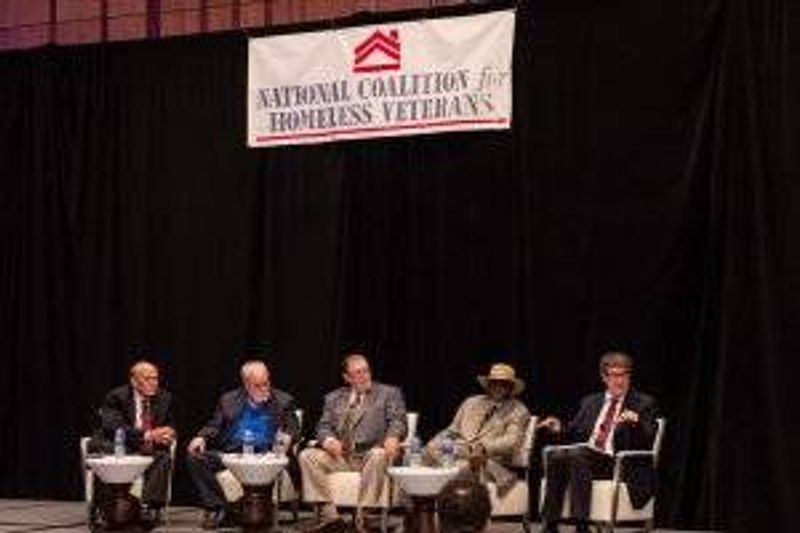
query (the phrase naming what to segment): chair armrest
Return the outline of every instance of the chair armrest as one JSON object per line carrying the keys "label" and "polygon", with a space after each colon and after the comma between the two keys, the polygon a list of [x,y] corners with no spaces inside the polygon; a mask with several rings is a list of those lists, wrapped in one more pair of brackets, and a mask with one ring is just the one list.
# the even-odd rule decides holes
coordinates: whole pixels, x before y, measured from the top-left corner
{"label": "chair armrest", "polygon": [[621,476],[622,463],[629,459],[642,458],[650,458],[654,465],[655,463],[655,452],[648,450],[626,450],[620,452],[615,455],[613,478],[615,483],[619,483]]}
{"label": "chair armrest", "polygon": [[548,457],[553,453],[570,450],[574,450],[586,447],[586,443],[577,443],[579,444],[559,445],[551,445],[545,446],[542,450],[542,464],[543,474],[546,475],[547,469]]}
{"label": "chair armrest", "polygon": [[626,450],[628,451],[623,451],[616,454],[617,461],[621,461],[628,458],[639,457],[650,457],[655,458],[655,453],[651,451],[647,450]]}
{"label": "chair armrest", "polygon": [[543,455],[546,454],[558,451],[565,450],[577,449],[581,448],[586,447],[586,443],[575,443],[577,444],[561,445],[548,445],[543,448]]}
{"label": "chair armrest", "polygon": [[[522,448],[522,449],[514,453],[510,462],[510,466],[516,469],[523,470],[527,470],[531,468],[531,463],[530,456],[534,448]],[[517,460],[517,455],[521,455],[521,459]]]}

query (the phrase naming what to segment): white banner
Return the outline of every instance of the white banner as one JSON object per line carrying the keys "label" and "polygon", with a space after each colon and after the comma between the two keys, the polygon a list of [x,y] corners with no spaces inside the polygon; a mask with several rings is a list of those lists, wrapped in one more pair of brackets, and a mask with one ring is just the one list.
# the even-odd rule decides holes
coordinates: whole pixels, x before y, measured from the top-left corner
{"label": "white banner", "polygon": [[248,101],[248,145],[254,147],[330,142],[338,140],[422,134],[450,131],[510,128],[512,108],[512,57],[515,11],[508,10],[477,15],[365,26],[337,30],[259,38],[249,40]]}

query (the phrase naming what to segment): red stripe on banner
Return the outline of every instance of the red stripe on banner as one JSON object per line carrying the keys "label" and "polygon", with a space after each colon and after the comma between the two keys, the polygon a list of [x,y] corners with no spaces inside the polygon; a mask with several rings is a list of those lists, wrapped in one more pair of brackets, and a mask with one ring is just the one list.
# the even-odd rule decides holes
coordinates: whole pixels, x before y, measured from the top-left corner
{"label": "red stripe on banner", "polygon": [[488,124],[498,124],[507,123],[509,120],[505,118],[499,118],[495,119],[469,119],[419,123],[408,125],[390,126],[369,128],[326,130],[318,132],[283,135],[262,135],[256,136],[256,141],[259,142],[273,140],[282,140],[324,137],[343,134],[353,134],[368,133],[382,131],[394,131],[418,129],[445,126]]}
{"label": "red stripe on banner", "polygon": [[363,62],[371,55],[378,52],[382,52],[391,59],[400,60],[400,52],[397,50],[388,46],[384,43],[380,42],[373,43],[361,52],[356,55],[355,61],[357,64]]}
{"label": "red stripe on banner", "polygon": [[400,45],[397,39],[397,34],[393,31],[389,37],[378,30],[376,30],[372,35],[357,46],[354,50],[355,54],[358,55],[362,54],[364,49],[375,44],[376,42],[380,42],[392,48],[397,52],[400,53]]}
{"label": "red stripe on banner", "polygon": [[397,63],[393,64],[388,64],[366,65],[357,66],[353,67],[353,72],[359,73],[370,72],[374,72],[390,70],[399,70],[401,67],[401,65]]}

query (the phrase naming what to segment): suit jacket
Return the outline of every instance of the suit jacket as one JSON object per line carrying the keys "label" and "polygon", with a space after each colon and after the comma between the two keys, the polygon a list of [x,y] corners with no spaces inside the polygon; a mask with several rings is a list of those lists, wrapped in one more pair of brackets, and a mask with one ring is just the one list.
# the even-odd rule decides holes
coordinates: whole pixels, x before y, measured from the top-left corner
{"label": "suit jacket", "polygon": [[[650,396],[634,390],[629,390],[625,397],[621,410],[629,409],[639,414],[639,422],[635,424],[622,424],[615,428],[613,437],[614,451],[651,449],[657,431],[656,416],[656,401]],[[567,435],[571,442],[588,442],[605,400],[605,393],[601,392],[584,397],[578,412],[567,426]],[[623,478],[628,483],[632,504],[637,508],[642,507],[656,490],[656,473],[651,464],[633,461],[623,469]]]}
{"label": "suit jacket", "polygon": [[[116,388],[108,393],[99,412],[101,424],[101,442],[95,443],[95,447],[106,449],[113,442],[116,429],[120,427],[124,429],[126,437],[126,447],[130,450],[140,450],[143,442],[143,430],[135,428],[136,412],[134,390],[130,383]],[[163,389],[158,389],[156,393],[150,400],[150,408],[154,427],[167,426],[172,426],[172,409],[171,394]]]}
{"label": "suit jacket", "polygon": [[[208,449],[215,449],[225,451],[233,451],[230,439],[231,428],[248,401],[248,396],[245,388],[242,387],[229,391],[220,396],[213,416],[199,431],[196,435],[205,438]],[[268,412],[276,424],[276,428],[290,435],[294,443],[299,437],[299,423],[296,416],[294,398],[286,392],[272,388],[268,402],[260,404],[261,408]]]}
{"label": "suit jacket", "polygon": [[[381,445],[385,438],[393,436],[401,440],[405,437],[407,431],[405,402],[401,390],[393,386],[374,382],[364,397],[361,412],[353,427],[352,436],[354,447],[359,452]],[[323,412],[316,428],[316,438],[320,444],[328,437],[334,437],[341,440],[340,430],[348,410],[351,394],[351,387],[342,387],[329,393],[325,396]]]}
{"label": "suit jacket", "polygon": [[492,412],[496,404],[486,393],[467,398],[460,406],[451,424],[441,432],[427,445],[428,453],[434,457],[438,457],[438,451],[442,439],[448,436],[456,440],[472,444],[481,444],[486,451],[488,460],[486,468],[487,474],[498,484],[498,490],[502,493],[511,488],[518,476],[509,468],[513,454],[522,443],[530,415],[526,405],[514,398],[510,398],[503,402]]}
{"label": "suit jacket", "polygon": [[481,444],[487,452],[488,456],[504,462],[509,462],[514,452],[522,442],[530,415],[525,405],[517,399],[511,398],[500,404],[497,410],[485,422],[484,419],[495,404],[486,394],[468,397],[460,406],[451,424],[436,437],[438,439],[448,434],[452,437],[459,438],[470,444]]}

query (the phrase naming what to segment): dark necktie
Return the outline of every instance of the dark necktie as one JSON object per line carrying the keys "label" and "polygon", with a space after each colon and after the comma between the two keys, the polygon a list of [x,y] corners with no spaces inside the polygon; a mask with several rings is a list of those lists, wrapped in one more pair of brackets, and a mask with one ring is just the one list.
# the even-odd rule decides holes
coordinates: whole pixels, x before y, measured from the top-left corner
{"label": "dark necktie", "polygon": [[363,400],[363,394],[359,393],[348,406],[340,428],[340,437],[342,442],[345,455],[347,456],[351,455],[355,447],[355,443],[353,437],[353,430],[361,409],[361,405]]}
{"label": "dark necktie", "polygon": [[143,398],[141,406],[141,427],[142,431],[147,431],[153,429],[153,423],[152,416],[151,403],[149,398]]}
{"label": "dark necktie", "polygon": [[[151,403],[149,398],[142,398],[140,418],[141,430],[143,434],[152,429],[153,429],[153,421],[152,416]],[[152,441],[145,441],[143,440],[141,444],[141,452],[147,454],[151,453],[153,450],[153,445]]]}
{"label": "dark necktie", "polygon": [[487,410],[482,419],[478,427],[477,433],[480,434],[480,433],[491,419],[498,410],[500,405],[494,402]]}
{"label": "dark necktie", "polygon": [[612,397],[610,401],[609,406],[598,429],[594,444],[597,448],[604,449],[609,436],[611,433],[614,426],[614,420],[617,408],[620,398]]}

